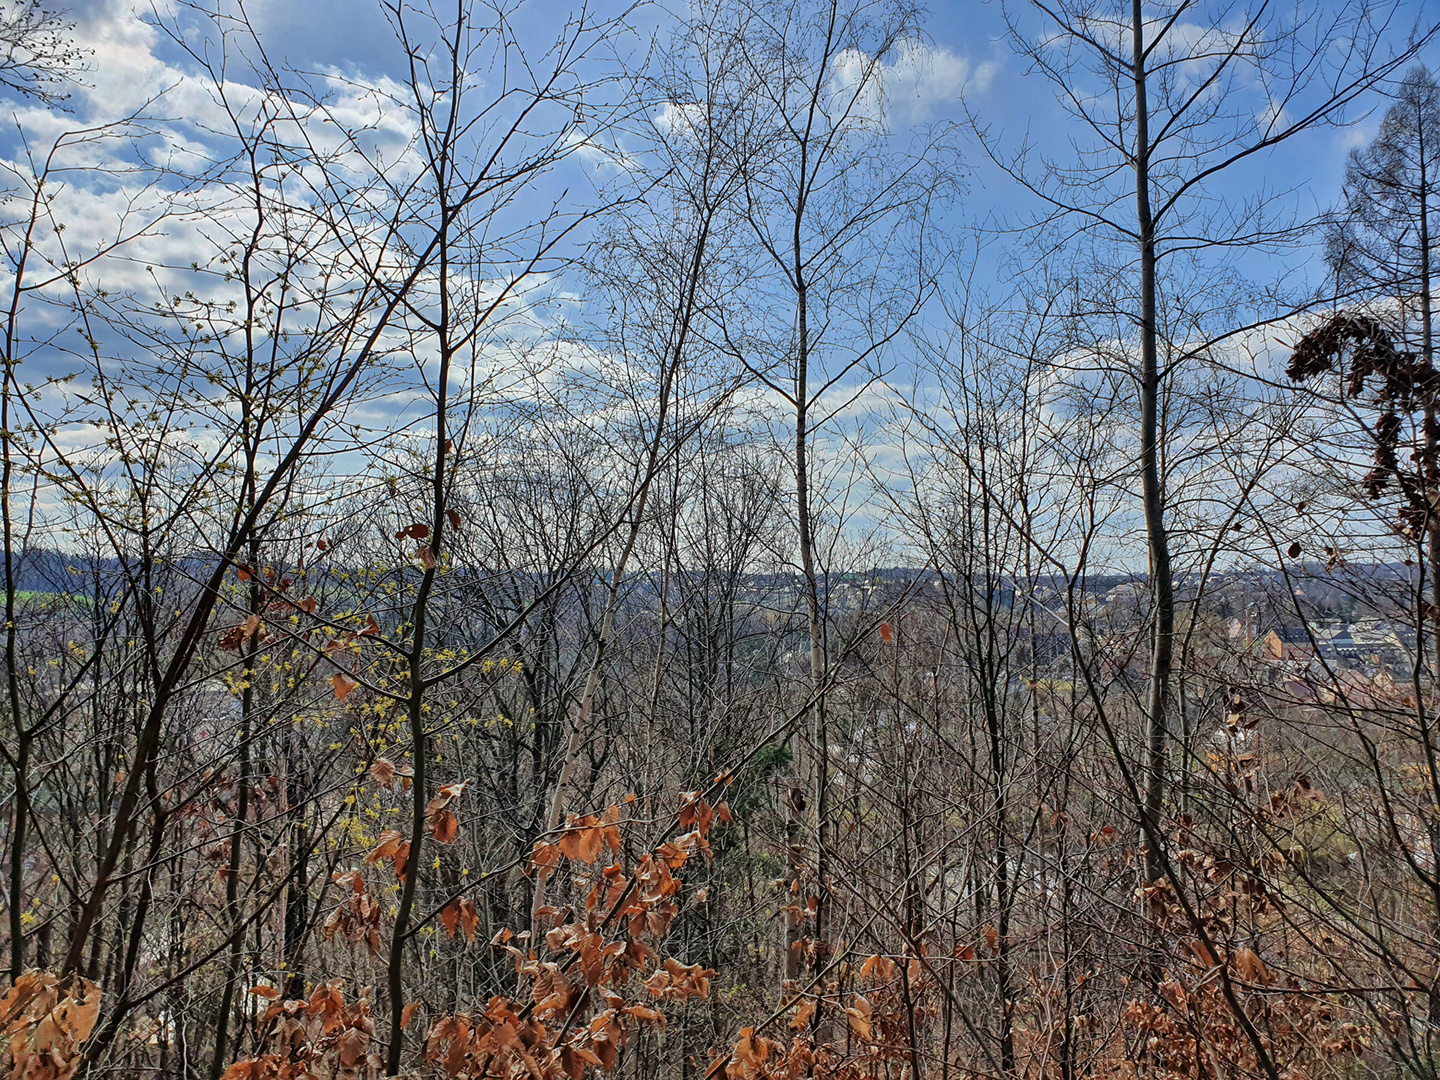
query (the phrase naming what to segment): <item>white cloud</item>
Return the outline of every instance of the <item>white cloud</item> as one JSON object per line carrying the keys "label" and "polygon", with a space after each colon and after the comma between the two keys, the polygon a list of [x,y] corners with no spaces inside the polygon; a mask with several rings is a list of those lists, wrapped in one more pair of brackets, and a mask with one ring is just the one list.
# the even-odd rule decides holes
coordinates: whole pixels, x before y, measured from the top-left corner
{"label": "white cloud", "polygon": [[677,136],[688,136],[703,130],[707,115],[707,107],[701,102],[684,103],[673,101],[666,101],[656,113],[653,118],[656,129],[664,135]]}
{"label": "white cloud", "polygon": [[[140,17],[139,8],[130,0],[98,0],[77,14],[75,36],[77,45],[91,53],[87,69],[81,77],[83,91],[75,95],[92,121],[112,121],[138,109],[161,88],[179,81],[181,73],[160,60],[155,54],[158,33],[154,25]],[[158,11],[163,18],[171,5],[161,4]]]}
{"label": "white cloud", "polygon": [[858,50],[845,50],[834,59],[832,79],[833,93],[850,114],[892,128],[899,123],[918,123],[953,107],[966,93],[985,92],[992,83],[998,66],[990,60],[977,64],[944,46],[933,46],[915,38],[898,43],[891,57],[878,63]]}

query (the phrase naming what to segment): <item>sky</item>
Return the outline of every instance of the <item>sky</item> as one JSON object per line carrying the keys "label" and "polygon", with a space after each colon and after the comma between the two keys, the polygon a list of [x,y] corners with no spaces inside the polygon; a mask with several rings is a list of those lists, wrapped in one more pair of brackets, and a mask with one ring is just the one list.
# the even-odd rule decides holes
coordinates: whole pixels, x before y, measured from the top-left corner
{"label": "sky", "polygon": [[[982,249],[975,259],[981,284],[1001,294],[1007,289],[1006,275],[1027,266],[1036,238],[1015,230],[1046,208],[990,162],[968,129],[973,122],[988,130],[1004,153],[1027,141],[1038,152],[1066,156],[1077,133],[1052,83],[1035,73],[1007,39],[1005,7],[994,0],[933,0],[915,41],[900,49],[886,69],[886,123],[897,136],[952,127],[963,191],[942,222],[953,239]],[[177,0],[138,5],[132,0],[75,0],[69,5],[79,43],[90,52],[85,71],[65,108],[50,108],[30,101],[0,100],[15,119],[0,140],[0,154],[17,159],[27,144],[33,153],[64,130],[115,120],[136,109],[162,121],[137,143],[98,144],[75,153],[75,162],[111,166],[117,171],[91,173],[69,195],[67,227],[76,244],[98,243],[115,231],[142,177],[122,171],[137,149],[146,159],[201,166],[210,127],[224,127],[198,64],[154,25],[169,20],[199,53],[218,56],[216,45],[199,34],[197,22]],[[327,76],[347,117],[357,124],[374,120],[376,145],[402,144],[408,135],[374,113],[364,86],[393,86],[405,77],[404,58],[379,4],[360,0],[221,0],[226,12],[246,15],[275,64]],[[1351,109],[1352,124],[1307,133],[1208,185],[1206,195],[1237,205],[1261,192],[1253,208],[1310,215],[1335,203],[1348,151],[1369,141],[1377,129],[1384,101],[1368,97]],[[182,289],[196,225],[178,220],[136,250],[144,254],[108,271],[120,287]],[[1261,280],[1283,275],[1318,280],[1323,270],[1315,244],[1303,243],[1280,252],[1242,251],[1229,261],[1232,271]],[[543,41],[577,9],[565,0],[532,0],[516,5],[515,32],[522,40]],[[664,3],[637,8],[632,18],[637,32],[614,46],[640,56],[648,34],[668,26]],[[1323,31],[1335,7],[1317,0],[1276,7],[1286,17]],[[1440,14],[1433,2],[1402,2],[1394,18],[1395,28]],[[1241,109],[1261,110],[1265,88],[1240,85]],[[574,175],[556,174],[542,198],[576,182]],[[1186,29],[1193,41],[1224,30],[1223,24]],[[1025,30],[1035,30],[1027,5],[1011,4]],[[1430,44],[1421,58],[1440,71],[1440,46]],[[592,167],[603,177],[606,165],[579,155],[576,166]],[[245,64],[229,69],[236,83],[246,82]],[[621,9],[597,0],[596,12],[610,14]],[[1202,3],[1198,10],[1209,13],[1222,5]],[[1082,93],[1095,90],[1082,79],[1077,83]]]}
{"label": "sky", "polygon": [[[1006,38],[1006,7],[998,0],[933,0],[922,20],[923,41],[900,56],[887,74],[891,86],[890,119],[895,129],[978,120],[1011,149],[1028,135],[1042,150],[1069,132],[1052,83],[1031,71]],[[164,90],[158,112],[178,106],[181,113],[194,99],[183,83],[195,76],[195,65],[145,23],[168,11],[188,22],[175,0],[138,4],[133,0],[69,0],[80,41],[92,51],[84,81],[59,122],[106,119]],[[403,57],[378,3],[362,0],[224,0],[248,16],[274,61],[313,71],[336,71],[365,80],[403,78]],[[1298,205],[1310,210],[1332,204],[1338,191],[1347,151],[1372,137],[1380,118],[1373,99],[1352,110],[1353,126],[1318,131],[1286,145],[1282,159],[1259,162],[1265,180],[1295,188]],[[954,222],[957,229],[976,224],[1011,225],[1025,221],[1040,207],[990,164],[976,145],[962,133],[959,137],[967,190]],[[518,33],[544,34],[575,12],[575,5],[565,0],[533,0],[516,6]],[[1272,5],[1292,17],[1323,23],[1333,5],[1317,0],[1290,0],[1296,6]],[[1406,0],[1393,20],[1397,28],[1438,13],[1426,0]],[[642,31],[665,26],[666,3],[640,8],[633,19]],[[35,105],[20,102],[20,122],[41,134],[47,130]],[[1027,30],[1036,25],[1023,3],[1007,5]],[[1432,44],[1422,57],[1440,69],[1440,46]],[[599,0],[594,10],[608,14],[606,0]],[[1252,173],[1240,182],[1252,184],[1260,177]]]}
{"label": "sky", "polygon": [[[902,47],[885,69],[887,124],[901,138],[923,131],[949,130],[962,194],[946,211],[942,227],[952,241],[973,251],[981,285],[1003,294],[1007,274],[1030,272],[1037,236],[1017,230],[1045,211],[1047,206],[992,163],[974,135],[974,125],[985,129],[1002,155],[1028,144],[1034,155],[1070,156],[1070,140],[1085,135],[1066,114],[1056,88],[1016,52],[1005,30],[1010,16],[1028,34],[1040,28],[1030,5],[1012,0],[931,0],[915,41]],[[15,119],[0,135],[0,154],[19,158],[21,136],[34,153],[64,129],[116,120],[133,109],[160,118],[165,134],[144,144],[147,158],[193,166],[202,161],[209,126],[224,127],[197,63],[153,25],[172,22],[198,53],[220,55],[181,0],[70,0],[68,9],[88,58],[80,82],[63,109],[0,97]],[[214,0],[223,11],[249,19],[273,64],[329,76],[353,120],[366,123],[374,109],[359,86],[394,86],[405,77],[405,59],[380,4],[371,0]],[[1241,205],[1250,198],[1256,211],[1310,217],[1336,203],[1348,151],[1369,141],[1377,129],[1384,103],[1374,96],[1356,102],[1346,126],[1310,131],[1206,184],[1205,196]],[[77,244],[103,242],[136,182],[119,173],[134,148],[118,142],[89,148],[72,159],[115,166],[115,176],[72,177],[70,182],[93,188],[94,198],[72,211],[68,227]],[[1227,256],[1231,269],[1259,280],[1287,277],[1317,280],[1323,270],[1315,243],[1304,243],[1278,253],[1246,250]],[[526,0],[514,4],[514,34],[531,45],[545,40],[579,9],[572,0]],[[683,0],[662,0],[633,9],[634,34],[614,46],[634,58],[644,54],[651,33],[663,36],[671,12],[683,11]],[[1270,10],[1322,33],[1336,6],[1325,0],[1279,0]],[[1428,0],[1400,0],[1392,20],[1390,41],[1402,44],[1406,28],[1440,11]],[[186,231],[178,226],[167,231],[168,243],[154,245],[156,263],[185,265]],[[1242,5],[1222,2],[1197,4],[1198,19],[1234,20]],[[380,120],[374,138],[400,145],[408,134]],[[575,176],[556,173],[546,194],[574,191]],[[612,16],[630,1],[591,0],[596,15]],[[1242,84],[1247,109],[1263,109],[1264,95]],[[1421,57],[1440,71],[1440,44],[1430,43]],[[136,263],[121,283],[146,287]],[[246,81],[243,61],[228,69],[237,84]],[[1082,77],[1075,82],[1081,94],[1098,90]],[[603,182],[606,167],[597,161],[591,179]],[[1190,40],[1217,27],[1192,26]]]}

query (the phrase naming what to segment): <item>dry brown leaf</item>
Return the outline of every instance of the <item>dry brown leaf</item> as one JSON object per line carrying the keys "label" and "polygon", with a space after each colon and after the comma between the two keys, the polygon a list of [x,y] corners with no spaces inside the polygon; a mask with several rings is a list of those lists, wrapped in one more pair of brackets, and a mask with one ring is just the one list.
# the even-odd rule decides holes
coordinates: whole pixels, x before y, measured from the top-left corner
{"label": "dry brown leaf", "polygon": [[474,942],[479,920],[478,908],[472,899],[465,899],[460,902],[459,916],[461,929],[469,942]]}
{"label": "dry brown leaf", "polygon": [[1240,948],[1234,955],[1235,966],[1242,978],[1251,983],[1257,983],[1266,981],[1268,977],[1268,969],[1255,952],[1248,948]]}
{"label": "dry brown leaf", "polygon": [[454,938],[459,922],[459,905],[456,900],[452,900],[440,910],[440,919],[449,937]]}
{"label": "dry brown leaf", "polygon": [[432,832],[436,840],[443,844],[452,843],[458,836],[458,817],[453,811],[445,810],[435,814],[432,824]]}
{"label": "dry brown leaf", "polygon": [[338,672],[332,678],[332,687],[337,700],[344,703],[348,697],[356,688],[359,684],[348,678],[344,673]]}
{"label": "dry brown leaf", "polygon": [[364,1055],[370,1040],[369,1035],[361,1029],[352,1027],[339,1036],[336,1044],[340,1065],[344,1068],[352,1068]]}
{"label": "dry brown leaf", "polygon": [[371,777],[377,784],[388,789],[393,789],[396,772],[393,762],[383,757],[376,759],[369,771]]}

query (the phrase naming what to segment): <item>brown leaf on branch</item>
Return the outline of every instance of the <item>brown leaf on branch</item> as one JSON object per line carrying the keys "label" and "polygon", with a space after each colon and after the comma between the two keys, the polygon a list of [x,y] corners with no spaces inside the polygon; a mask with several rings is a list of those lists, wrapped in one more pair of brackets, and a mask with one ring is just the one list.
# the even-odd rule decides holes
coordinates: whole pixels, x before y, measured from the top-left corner
{"label": "brown leaf on branch", "polygon": [[628,1005],[623,1010],[624,1014],[642,1022],[655,1024],[663,1027],[665,1023],[665,1016],[657,1010],[643,1005]]}
{"label": "brown leaf on branch", "polygon": [[343,704],[350,694],[357,688],[358,684],[343,673],[337,672],[332,678],[332,686],[335,698]]}
{"label": "brown leaf on branch", "polygon": [[[556,843],[559,852],[572,861],[592,865],[596,863],[607,846],[607,835],[613,827],[603,825],[594,815],[581,818],[571,818],[566,830]],[[614,829],[613,839],[618,849],[618,829]]]}
{"label": "brown leaf on branch", "polygon": [[466,898],[460,901],[459,908],[459,917],[460,927],[466,938],[471,944],[475,941],[479,920],[478,910],[474,900]]}
{"label": "brown leaf on branch", "polygon": [[390,829],[383,832],[376,847],[363,860],[368,864],[375,864],[388,858],[392,860],[397,876],[403,880],[409,856],[410,844],[398,830]]}
{"label": "brown leaf on branch", "polygon": [[1265,983],[1268,978],[1268,968],[1253,950],[1246,948],[1240,948],[1234,955],[1234,966],[1244,980],[1251,983]]}
{"label": "brown leaf on branch", "polygon": [[601,816],[601,821],[603,825],[603,835],[605,843],[613,855],[619,855],[621,848],[621,836],[619,828],[620,810],[618,805],[612,804]]}
{"label": "brown leaf on branch", "polygon": [[732,1071],[731,1075],[753,1076],[767,1062],[775,1048],[770,1041],[756,1034],[754,1027],[746,1027],[742,1029],[740,1037],[732,1051],[734,1066],[738,1066],[738,1071]]}
{"label": "brown leaf on branch", "polygon": [[543,841],[537,841],[531,854],[531,864],[536,869],[549,872],[560,865],[562,854],[559,844]]}
{"label": "brown leaf on branch", "polygon": [[817,1004],[815,998],[808,998],[799,1002],[794,1016],[791,1020],[789,1025],[792,1029],[799,1030],[807,1026],[810,1022],[816,1010]]}
{"label": "brown leaf on branch", "polygon": [[454,938],[459,925],[460,913],[458,900],[451,900],[440,910],[440,920],[449,937]]}
{"label": "brown leaf on branch", "polygon": [[845,1009],[851,1028],[859,1038],[866,1040],[870,1039],[872,1035],[872,1021],[873,1008],[868,998],[857,994],[854,999],[854,1006]]}
{"label": "brown leaf on branch", "polygon": [[369,1034],[357,1027],[352,1027],[339,1036],[336,1041],[336,1049],[339,1063],[342,1068],[349,1069],[354,1067],[364,1055],[370,1041]]}
{"label": "brown leaf on branch", "polygon": [[462,795],[467,783],[461,783],[442,786],[426,806],[426,815],[430,818],[432,835],[442,843],[449,844],[458,837],[458,816],[447,808]]}
{"label": "brown leaf on branch", "polygon": [[431,813],[446,806],[461,797],[465,789],[468,785],[468,781],[441,786],[435,795],[427,805],[427,813]]}
{"label": "brown leaf on branch", "polygon": [[432,822],[432,833],[436,840],[443,844],[449,844],[455,841],[458,836],[458,817],[453,811],[445,810],[434,815]]}
{"label": "brown leaf on branch", "polygon": [[393,763],[384,757],[376,759],[369,771],[370,776],[377,784],[388,789],[393,789],[396,773],[396,769]]}
{"label": "brown leaf on branch", "polygon": [[243,622],[231,628],[221,635],[218,641],[218,647],[226,650],[237,651],[243,648],[252,640],[260,635],[264,627],[262,618],[257,614],[251,614]]}

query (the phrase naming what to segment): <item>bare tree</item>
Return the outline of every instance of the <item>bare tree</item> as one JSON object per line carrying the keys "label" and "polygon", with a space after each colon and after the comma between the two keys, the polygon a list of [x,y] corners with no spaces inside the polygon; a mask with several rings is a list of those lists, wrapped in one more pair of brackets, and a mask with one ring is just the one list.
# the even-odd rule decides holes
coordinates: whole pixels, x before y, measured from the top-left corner
{"label": "bare tree", "polygon": [[[1437,214],[1440,204],[1440,88],[1424,66],[1409,71],[1394,93],[1395,103],[1386,111],[1378,133],[1369,146],[1353,151],[1347,164],[1341,205],[1326,222],[1325,251],[1342,302],[1366,301],[1375,316],[1394,329],[1397,347],[1413,347],[1421,363],[1434,367],[1433,278],[1437,271]],[[1431,517],[1422,527],[1429,539],[1427,552],[1433,603],[1440,603],[1440,524]],[[1424,420],[1424,457],[1431,461],[1440,450],[1440,419],[1427,404]],[[1440,637],[1435,638],[1431,659],[1440,654]]]}
{"label": "bare tree", "polygon": [[[1086,2],[1036,0],[1028,9],[1036,21],[1032,30],[1014,8],[1008,15],[1015,47],[1056,89],[1058,103],[1075,123],[1077,154],[1068,160],[1027,144],[1009,155],[982,129],[981,140],[997,163],[1043,203],[1040,222],[1076,236],[1103,258],[1115,291],[1097,309],[1080,308],[1125,327],[1129,352],[1119,365],[1136,390],[1135,441],[1152,601],[1153,632],[1145,706],[1146,745],[1140,813],[1148,855],[1144,877],[1153,884],[1162,873],[1157,841],[1165,803],[1172,724],[1176,604],[1166,476],[1166,395],[1178,375],[1248,321],[1231,304],[1225,320],[1198,319],[1184,311],[1186,294],[1240,250],[1280,249],[1301,239],[1308,223],[1286,210],[1284,200],[1262,189],[1216,206],[1207,197],[1224,176],[1316,128],[1336,124],[1361,97],[1410,61],[1434,28],[1422,27],[1403,48],[1389,49],[1380,33],[1397,14],[1394,5],[1348,4],[1322,19],[1292,24],[1267,6],[1178,0],[1147,12],[1139,0],[1119,14]],[[1282,302],[1264,300],[1250,309],[1250,321],[1279,318],[1294,308]],[[1102,93],[1081,90],[1086,79],[1098,80]],[[1166,326],[1160,319],[1168,306],[1177,305]],[[1337,38],[1349,43],[1338,52],[1330,47]]]}
{"label": "bare tree", "polygon": [[[805,742],[795,738],[796,778],[787,797],[791,881],[814,880],[817,898],[810,962],[825,963],[830,738],[823,689],[830,677],[827,568],[823,565],[820,520],[825,495],[815,489],[825,466],[815,460],[820,433],[865,390],[882,367],[885,350],[923,306],[933,287],[925,249],[930,210],[947,195],[943,142],[907,148],[887,128],[885,68],[918,35],[917,12],[905,3],[836,0],[799,7],[749,3],[718,5],[710,20],[731,24],[761,89],[766,121],[778,134],[763,167],[746,177],[746,212],[756,245],[763,299],[750,325],[741,324],[726,333],[727,347],[789,412],[778,426],[793,477],[796,550],[806,629],[810,692],[816,697]],[[787,935],[787,977],[799,976],[806,944],[799,921],[791,918]],[[812,858],[805,866],[802,830],[813,827]],[[840,78],[841,60],[855,62]],[[826,524],[837,536],[841,521]]]}

